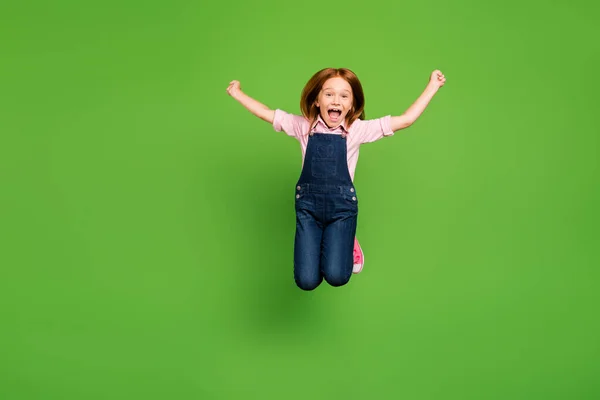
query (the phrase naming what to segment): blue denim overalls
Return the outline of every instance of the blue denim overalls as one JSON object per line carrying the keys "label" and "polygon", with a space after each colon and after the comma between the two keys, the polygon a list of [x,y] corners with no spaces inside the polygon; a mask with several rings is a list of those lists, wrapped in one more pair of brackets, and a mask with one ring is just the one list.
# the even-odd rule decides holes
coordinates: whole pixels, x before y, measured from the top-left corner
{"label": "blue denim overalls", "polygon": [[347,147],[345,135],[314,133],[309,138],[302,171],[296,187],[296,228],[294,254],[294,276],[296,284],[303,290],[312,290],[321,283],[323,278],[332,286],[340,286],[346,284],[352,275],[354,239],[357,225],[358,207],[357,195],[349,173],[347,161]]}

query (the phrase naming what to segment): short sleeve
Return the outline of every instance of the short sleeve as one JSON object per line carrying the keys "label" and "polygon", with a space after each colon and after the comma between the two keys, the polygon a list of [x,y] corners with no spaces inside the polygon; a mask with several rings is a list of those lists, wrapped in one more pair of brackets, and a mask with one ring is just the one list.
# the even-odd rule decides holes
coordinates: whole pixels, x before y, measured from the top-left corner
{"label": "short sleeve", "polygon": [[360,143],[368,143],[373,142],[385,137],[394,135],[390,125],[391,119],[390,115],[381,118],[369,120],[356,120],[352,125],[350,134],[357,136]]}
{"label": "short sleeve", "polygon": [[298,138],[303,134],[308,132],[309,124],[307,120],[303,116],[291,114],[276,108],[273,123],[273,127],[276,132],[284,131],[287,135]]}

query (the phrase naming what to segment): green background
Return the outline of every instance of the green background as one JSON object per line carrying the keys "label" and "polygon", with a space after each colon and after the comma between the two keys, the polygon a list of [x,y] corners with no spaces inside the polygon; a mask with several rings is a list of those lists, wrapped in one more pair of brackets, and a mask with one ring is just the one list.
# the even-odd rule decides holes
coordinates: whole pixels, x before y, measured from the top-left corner
{"label": "green background", "polygon": [[[600,9],[591,1],[508,1],[485,4],[479,1],[375,2],[135,2],[7,2],[0,6],[0,399],[476,399],[596,399],[600,397],[599,190],[598,83]],[[392,137],[362,147],[355,180],[361,199],[358,235],[366,255],[365,270],[340,289],[322,285],[314,292],[301,292],[293,283],[294,187],[302,162],[298,142],[257,119],[225,93],[229,81],[239,79],[245,92],[271,107],[298,114],[301,89],[313,73],[326,66],[350,68],[359,75],[365,91],[367,119],[400,114],[421,94],[433,69],[441,69],[448,81],[416,124]]]}

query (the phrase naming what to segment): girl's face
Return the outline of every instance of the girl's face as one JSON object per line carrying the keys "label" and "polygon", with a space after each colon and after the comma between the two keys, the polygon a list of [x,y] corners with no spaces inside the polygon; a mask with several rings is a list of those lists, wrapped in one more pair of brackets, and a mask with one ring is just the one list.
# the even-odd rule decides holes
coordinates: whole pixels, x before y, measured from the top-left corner
{"label": "girl's face", "polygon": [[323,85],[315,103],[316,106],[320,108],[320,115],[325,122],[330,128],[334,128],[340,125],[345,119],[353,104],[353,98],[352,89],[349,83],[341,77],[335,77],[327,80]]}

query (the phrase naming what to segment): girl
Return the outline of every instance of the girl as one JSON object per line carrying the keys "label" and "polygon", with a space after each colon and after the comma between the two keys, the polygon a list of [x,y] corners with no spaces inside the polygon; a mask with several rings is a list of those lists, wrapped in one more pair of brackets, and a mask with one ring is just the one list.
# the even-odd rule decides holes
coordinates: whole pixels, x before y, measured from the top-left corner
{"label": "girl", "polygon": [[278,109],[273,110],[242,92],[239,81],[232,81],[227,89],[228,93],[256,116],[271,124],[277,132],[283,131],[299,140],[302,152],[302,171],[296,186],[296,228],[294,252],[294,276],[296,284],[303,290],[313,290],[325,279],[331,286],[341,286],[349,282],[352,272],[359,273],[364,263],[364,257],[355,237],[358,211],[358,198],[353,180],[361,144],[375,141],[412,125],[423,112],[435,94],[445,83],[445,76],[438,69],[432,72],[428,85],[419,98],[401,116],[387,116],[377,119],[365,120],[364,108],[365,102],[361,84],[354,72],[344,68],[326,68],[313,75],[303,89],[300,103],[303,116],[290,114]]}

